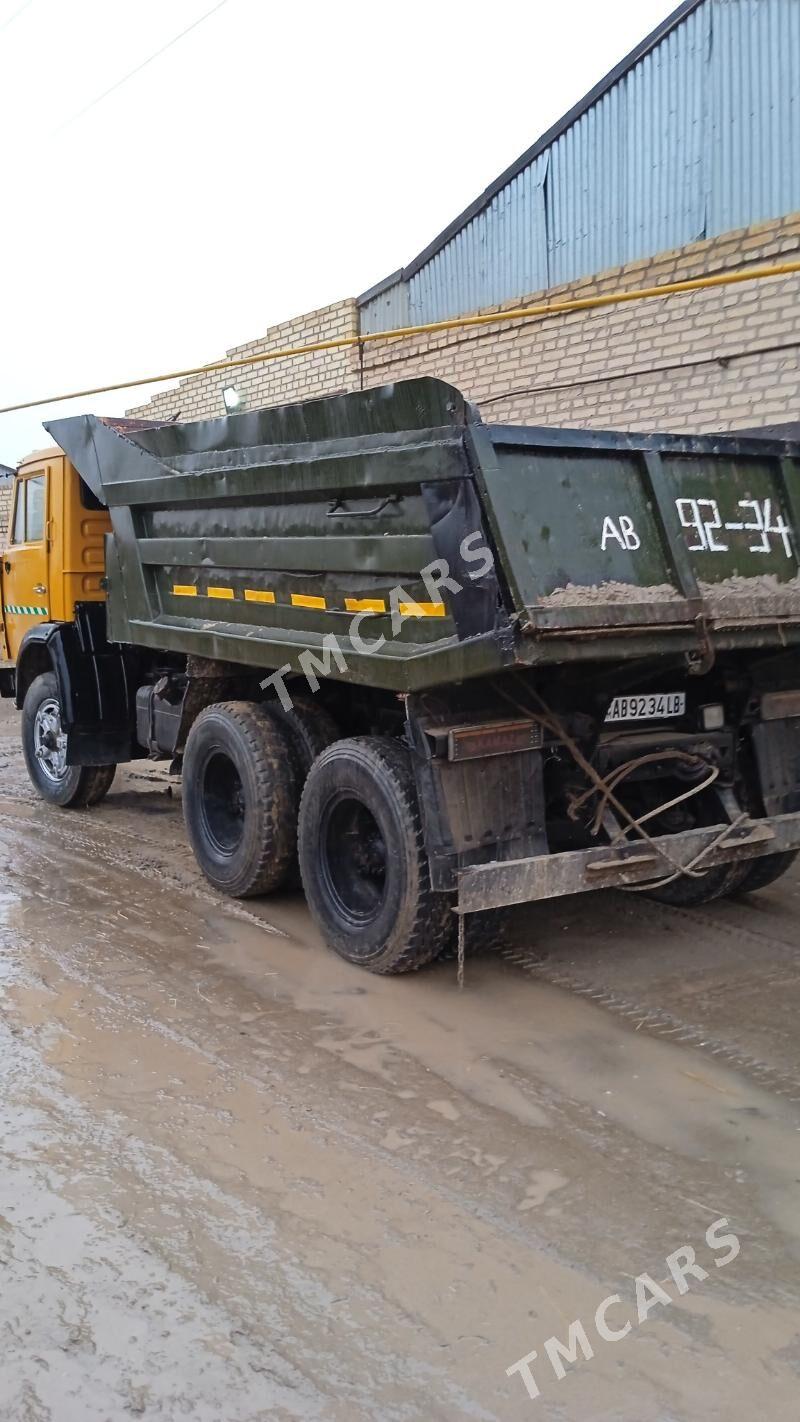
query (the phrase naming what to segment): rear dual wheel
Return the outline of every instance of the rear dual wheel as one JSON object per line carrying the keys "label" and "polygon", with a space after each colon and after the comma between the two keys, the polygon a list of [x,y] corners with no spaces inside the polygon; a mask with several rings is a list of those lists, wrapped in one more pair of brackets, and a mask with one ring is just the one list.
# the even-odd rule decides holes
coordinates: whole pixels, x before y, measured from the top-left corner
{"label": "rear dual wheel", "polygon": [[647,897],[662,903],[678,907],[698,907],[739,890],[742,871],[741,863],[732,863],[711,868],[699,877],[682,874],[667,884],[647,890]]}
{"label": "rear dual wheel", "polygon": [[712,868],[699,879],[682,875],[668,884],[648,891],[648,898],[679,907],[696,907],[723,897],[755,892],[768,887],[789,871],[798,856],[798,852],[793,850],[760,857],[751,861],[735,862]]}
{"label": "rear dual wheel", "polygon": [[228,702],[208,707],[197,719],[188,737],[183,769],[183,804],[188,833],[201,869],[217,890],[239,897],[270,893],[291,879],[296,852],[309,908],[327,943],[345,959],[381,974],[408,972],[438,957],[453,929],[448,900],[431,887],[410,753],[400,742],[377,736],[334,741],[335,727],[323,710],[301,705],[286,713],[271,704]]}
{"label": "rear dual wheel", "polygon": [[272,893],[296,878],[297,817],[302,786],[315,758],[337,734],[334,724],[323,708],[298,700],[290,712],[275,703],[223,702],[208,707],[198,716],[189,733],[183,764],[183,796],[184,816],[191,844],[202,871],[215,888],[236,898]]}
{"label": "rear dual wheel", "polygon": [[[656,885],[645,891],[648,898],[677,907],[698,907],[724,897],[752,892],[770,885],[789,869],[797,856],[795,850],[750,860],[737,860],[710,867],[700,874],[681,874],[663,885]],[[708,805],[705,812],[709,815]]]}
{"label": "rear dual wheel", "polygon": [[749,862],[742,880],[736,886],[736,893],[748,893],[757,891],[768,887],[789,871],[797,859],[798,851],[791,850],[764,856]]}
{"label": "rear dual wheel", "polygon": [[307,779],[300,807],[298,842],[300,868],[308,905],[326,941],[345,959],[382,975],[409,972],[430,962],[440,954],[451,932],[452,916],[446,896],[432,890],[410,754],[402,743],[379,736],[336,741],[314,763]]}
{"label": "rear dual wheel", "polygon": [[194,721],[187,740],[182,772],[184,817],[193,852],[205,876],[215,888],[236,898],[264,894],[279,888],[287,876],[295,854],[298,791],[295,771],[284,734],[259,703],[230,701],[209,705]]}

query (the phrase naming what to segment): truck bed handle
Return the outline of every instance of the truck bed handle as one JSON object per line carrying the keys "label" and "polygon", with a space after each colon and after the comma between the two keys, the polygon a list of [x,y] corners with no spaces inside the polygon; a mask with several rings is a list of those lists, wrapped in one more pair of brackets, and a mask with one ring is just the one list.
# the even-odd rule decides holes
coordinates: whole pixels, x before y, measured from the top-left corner
{"label": "truck bed handle", "polygon": [[400,502],[402,495],[398,493],[391,493],[373,508],[356,510],[351,510],[347,508],[343,499],[338,498],[332,502],[327,512],[327,517],[370,517],[378,515],[391,504]]}

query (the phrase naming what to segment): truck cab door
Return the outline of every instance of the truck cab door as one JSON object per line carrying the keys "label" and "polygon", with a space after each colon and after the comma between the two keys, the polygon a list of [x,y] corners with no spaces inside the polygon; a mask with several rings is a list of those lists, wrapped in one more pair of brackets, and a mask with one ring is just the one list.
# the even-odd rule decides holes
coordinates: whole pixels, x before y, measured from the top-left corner
{"label": "truck cab door", "polygon": [[49,492],[48,467],[28,466],[16,481],[10,543],[2,555],[2,579],[3,611],[8,652],[12,660],[16,660],[23,637],[30,628],[48,619],[50,606],[48,586],[49,564],[48,528]]}

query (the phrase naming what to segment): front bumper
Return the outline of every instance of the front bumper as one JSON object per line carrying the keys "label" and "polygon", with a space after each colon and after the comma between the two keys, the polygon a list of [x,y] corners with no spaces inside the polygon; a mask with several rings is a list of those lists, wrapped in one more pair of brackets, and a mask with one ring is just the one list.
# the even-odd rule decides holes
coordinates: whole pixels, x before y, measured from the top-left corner
{"label": "front bumper", "polygon": [[[660,837],[649,842],[639,839],[615,846],[606,845],[587,850],[536,856],[530,859],[490,863],[466,868],[459,873],[457,912],[465,914],[526,902],[610,887],[620,887],[660,879],[674,872],[674,864],[688,865],[726,830],[725,824]],[[707,868],[722,864],[800,848],[800,812],[756,820],[748,820],[730,830],[723,845],[705,855],[698,867]]]}

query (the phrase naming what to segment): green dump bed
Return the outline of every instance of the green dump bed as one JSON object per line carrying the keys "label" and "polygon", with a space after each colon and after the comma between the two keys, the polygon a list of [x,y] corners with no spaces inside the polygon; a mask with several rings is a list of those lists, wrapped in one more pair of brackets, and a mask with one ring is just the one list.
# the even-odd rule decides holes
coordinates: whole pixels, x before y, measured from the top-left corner
{"label": "green dump bed", "polygon": [[711,648],[783,646],[800,641],[800,445],[749,437],[644,435],[485,425],[457,390],[439,381],[422,379],[331,398],[186,424],[152,424],[87,416],[50,423],[48,429],[110,512],[113,530],[107,549],[109,633],[114,640],[273,669],[308,669],[299,659],[310,651],[320,660],[321,673],[401,691],[482,675],[508,665],[629,658],[677,651],[704,657]]}

